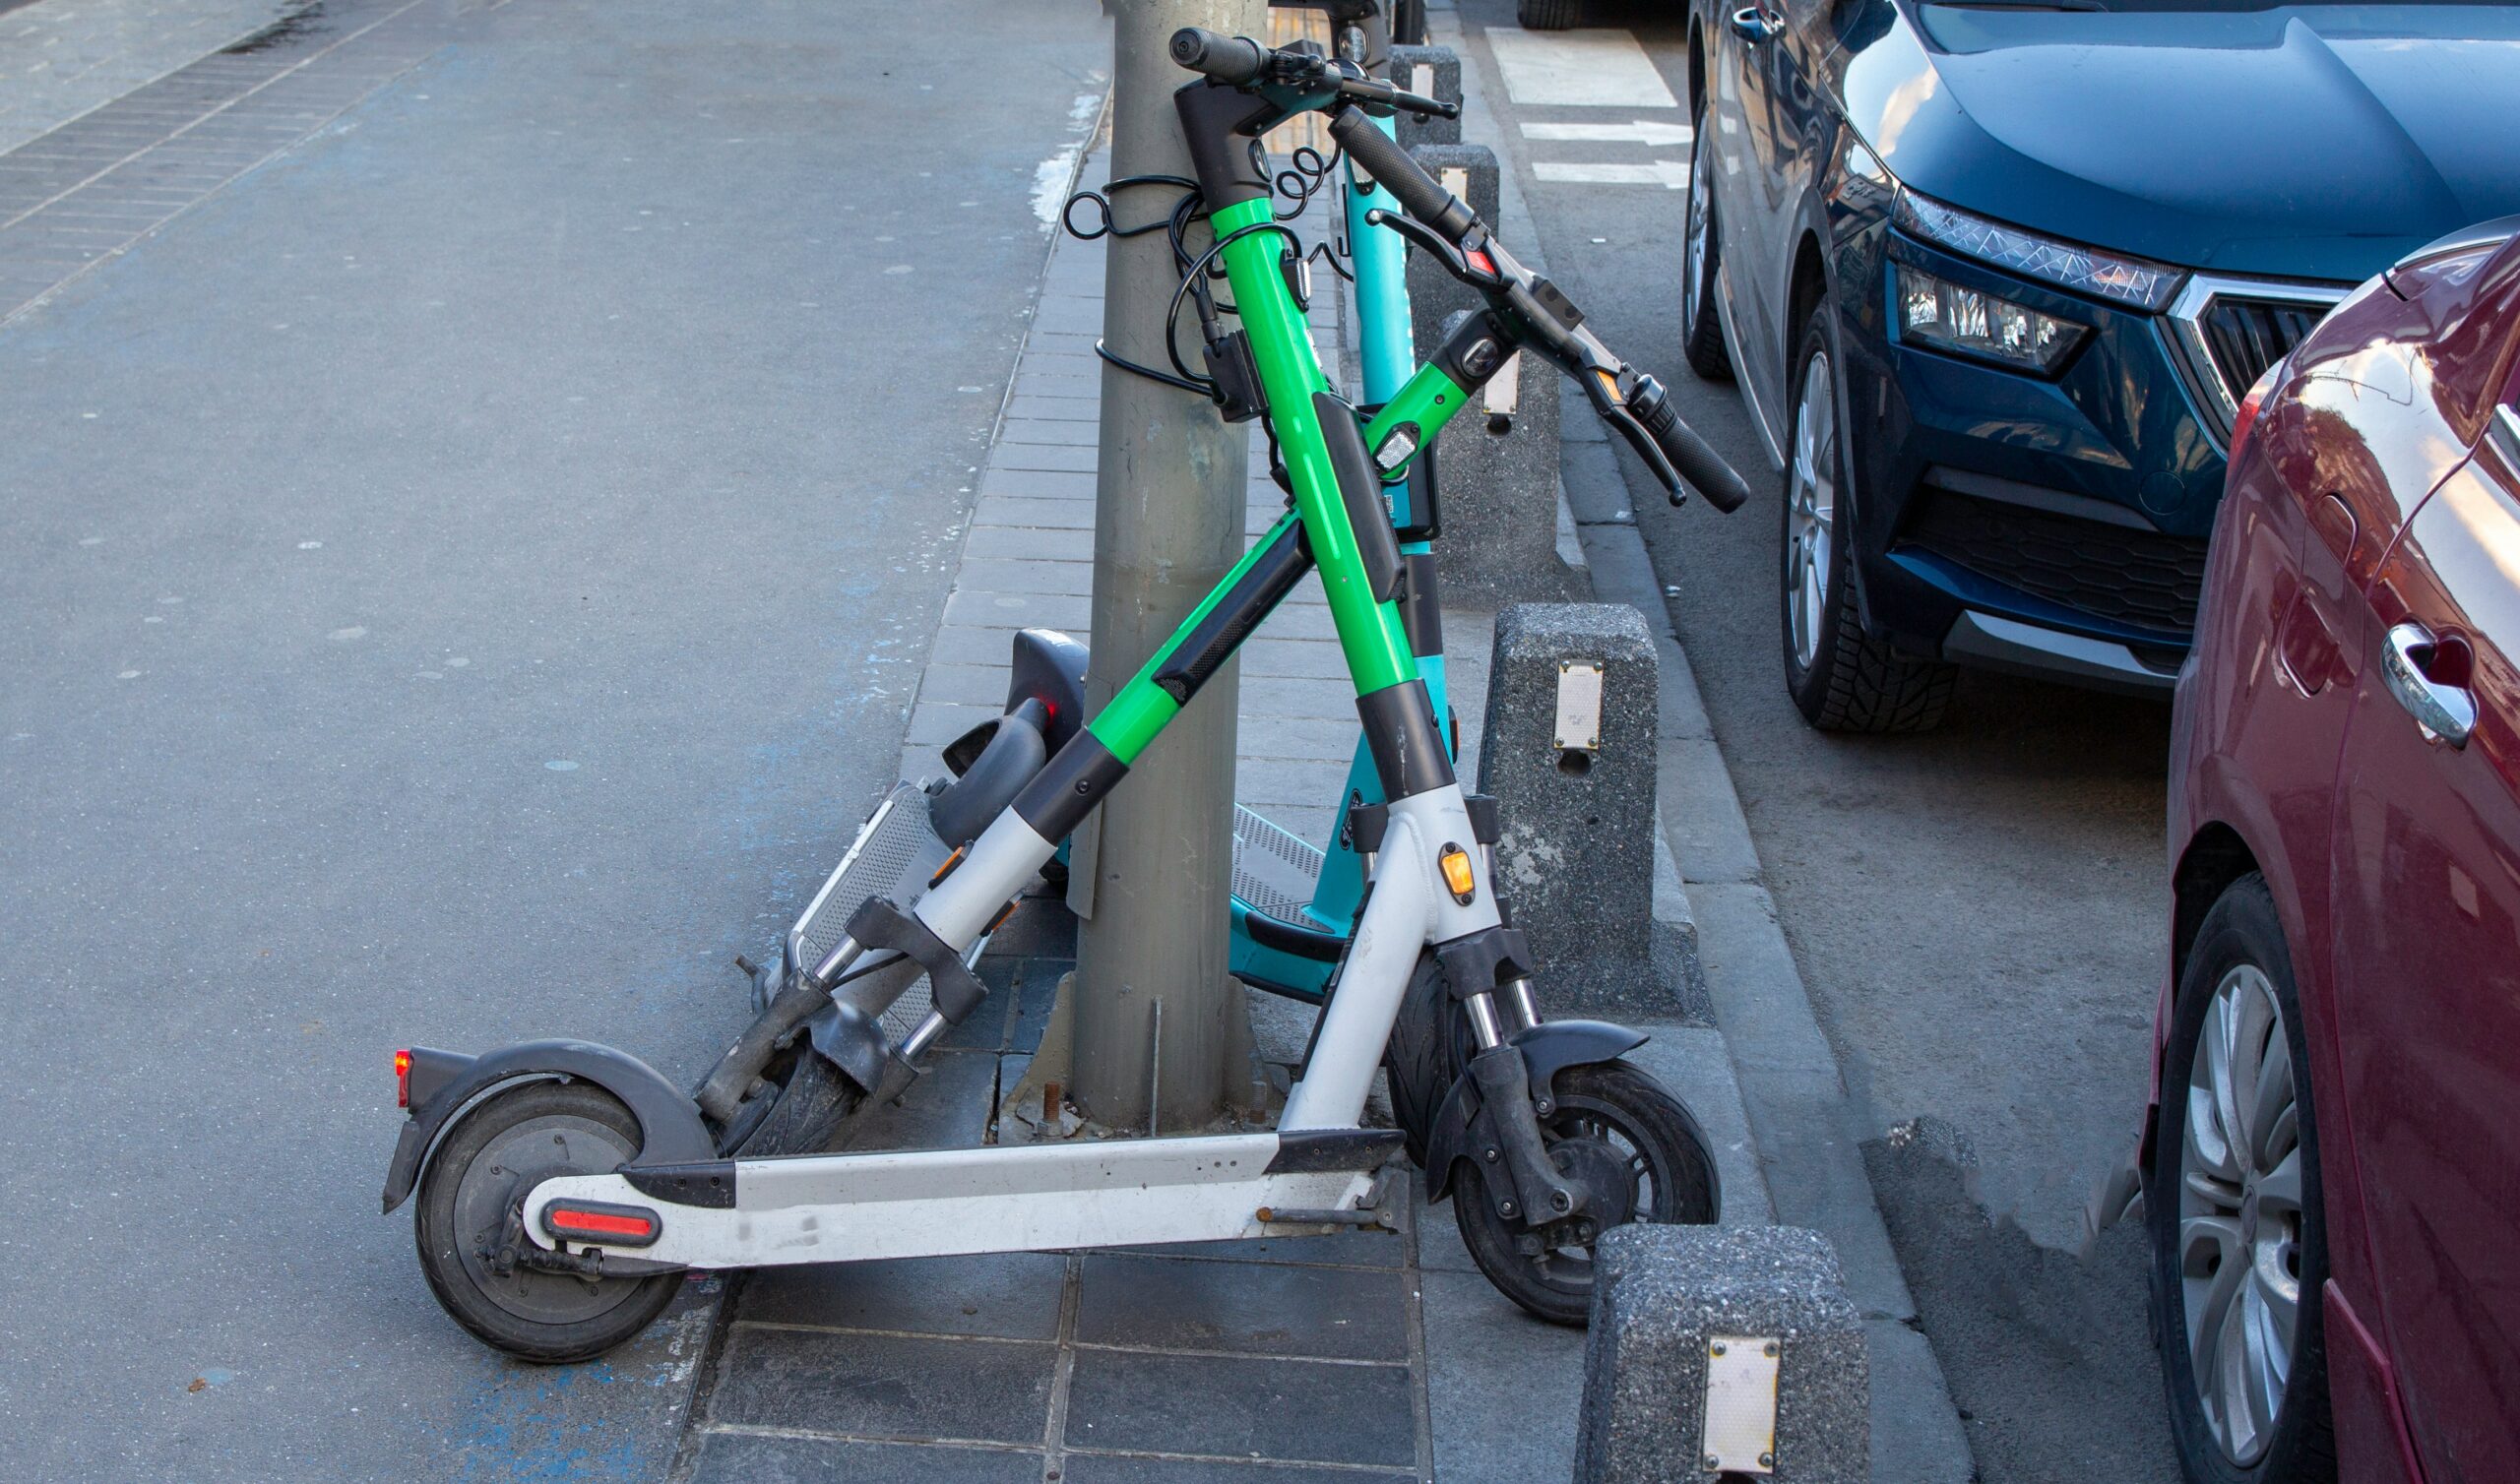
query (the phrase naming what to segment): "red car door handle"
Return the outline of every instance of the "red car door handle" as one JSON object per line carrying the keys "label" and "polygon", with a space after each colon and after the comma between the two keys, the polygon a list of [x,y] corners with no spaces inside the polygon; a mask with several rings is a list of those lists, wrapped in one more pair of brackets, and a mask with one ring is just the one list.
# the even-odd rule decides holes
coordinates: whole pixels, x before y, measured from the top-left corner
{"label": "red car door handle", "polygon": [[2434,652],[2434,637],[2422,624],[2407,622],[2390,628],[2382,645],[2381,667],[2389,691],[2427,734],[2456,748],[2465,746],[2476,719],[2475,702],[2467,689],[2434,681],[2424,672]]}

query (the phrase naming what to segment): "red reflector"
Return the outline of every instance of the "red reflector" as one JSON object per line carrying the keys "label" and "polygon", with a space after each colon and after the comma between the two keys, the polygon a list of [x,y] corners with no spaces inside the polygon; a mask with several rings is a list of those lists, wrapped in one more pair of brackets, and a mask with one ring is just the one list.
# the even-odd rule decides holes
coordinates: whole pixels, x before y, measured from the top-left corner
{"label": "red reflector", "polygon": [[655,1241],[662,1229],[656,1214],[630,1207],[556,1205],[546,1208],[542,1219],[545,1230],[555,1238],[575,1238],[644,1246]]}
{"label": "red reflector", "polygon": [[410,1077],[412,1053],[408,1049],[398,1049],[394,1055],[394,1063],[398,1085],[398,1108],[408,1109],[410,1105]]}
{"label": "red reflector", "polygon": [[1472,249],[1465,252],[1465,259],[1474,269],[1485,276],[1492,277],[1496,276],[1496,270],[1492,259],[1481,250]]}

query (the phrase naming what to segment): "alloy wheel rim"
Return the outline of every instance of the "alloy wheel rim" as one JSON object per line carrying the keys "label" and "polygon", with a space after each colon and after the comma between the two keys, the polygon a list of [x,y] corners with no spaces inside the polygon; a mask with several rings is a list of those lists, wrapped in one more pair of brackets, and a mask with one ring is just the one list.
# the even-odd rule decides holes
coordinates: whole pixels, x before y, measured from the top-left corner
{"label": "alloy wheel rim", "polygon": [[1693,140],[1684,237],[1683,333],[1693,332],[1702,310],[1699,300],[1703,290],[1707,247],[1705,227],[1709,196],[1702,164],[1703,148]]}
{"label": "alloy wheel rim", "polygon": [[1832,555],[1837,459],[1834,395],[1829,356],[1825,350],[1814,353],[1807,364],[1796,407],[1794,447],[1789,471],[1786,576],[1791,636],[1797,668],[1808,671],[1818,653]]}
{"label": "alloy wheel rim", "polygon": [[2299,1088],[2282,1011],[2264,971],[2242,963],[2226,973],[2214,991],[2191,1062],[2180,1157],[2176,1252],[2191,1381],[2217,1445],[2234,1463],[2248,1467],[2264,1454],[2279,1420],[2295,1353],[2300,1320],[2303,1179]]}

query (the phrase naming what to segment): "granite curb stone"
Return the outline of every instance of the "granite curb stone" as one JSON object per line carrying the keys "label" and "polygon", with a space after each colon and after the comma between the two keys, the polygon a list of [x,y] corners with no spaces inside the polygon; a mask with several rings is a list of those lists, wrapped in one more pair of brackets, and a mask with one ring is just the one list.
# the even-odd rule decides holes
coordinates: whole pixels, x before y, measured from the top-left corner
{"label": "granite curb stone", "polygon": [[1589,1334],[1575,1478],[1578,1484],[1634,1484],[1699,1477],[1706,1457],[1703,1436],[1712,1346],[1724,1337],[1773,1339],[1779,1344],[1773,1465],[1776,1484],[1860,1484],[1868,1478],[1868,1370],[1864,1323],[1845,1291],[1833,1249],[1817,1232],[1789,1227],[1628,1226],[1607,1233],[1598,1248],[1599,1274]]}

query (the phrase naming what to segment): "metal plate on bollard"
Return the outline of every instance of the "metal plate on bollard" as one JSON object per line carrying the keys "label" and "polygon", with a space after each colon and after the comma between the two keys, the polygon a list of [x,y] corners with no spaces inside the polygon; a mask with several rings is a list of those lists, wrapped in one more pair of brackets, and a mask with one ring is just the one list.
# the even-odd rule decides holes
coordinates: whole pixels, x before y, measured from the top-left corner
{"label": "metal plate on bollard", "polygon": [[1774,1337],[1719,1335],[1709,1337],[1705,1415],[1702,1423],[1703,1471],[1766,1475],[1774,1473],[1778,1377],[1781,1360],[1781,1343]]}
{"label": "metal plate on bollard", "polygon": [[1604,670],[1600,663],[1561,660],[1555,695],[1554,746],[1560,751],[1577,750],[1594,753],[1600,751]]}

